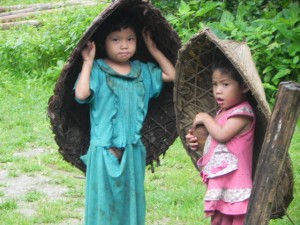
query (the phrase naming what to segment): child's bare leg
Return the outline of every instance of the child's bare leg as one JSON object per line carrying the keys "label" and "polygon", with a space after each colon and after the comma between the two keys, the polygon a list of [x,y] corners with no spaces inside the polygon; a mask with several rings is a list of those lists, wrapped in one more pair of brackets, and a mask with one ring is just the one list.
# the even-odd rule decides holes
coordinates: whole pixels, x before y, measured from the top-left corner
{"label": "child's bare leg", "polygon": [[232,224],[233,220],[233,216],[229,215],[225,215],[225,214],[218,212],[220,211],[215,211],[211,218],[211,225],[234,225]]}
{"label": "child's bare leg", "polygon": [[109,151],[118,159],[119,159],[119,162],[122,158],[122,157],[124,149],[116,148],[117,147],[112,147],[108,149],[110,150]]}
{"label": "child's bare leg", "polygon": [[233,216],[233,220],[232,225],[243,225],[245,220],[245,215],[235,215],[237,216]]}

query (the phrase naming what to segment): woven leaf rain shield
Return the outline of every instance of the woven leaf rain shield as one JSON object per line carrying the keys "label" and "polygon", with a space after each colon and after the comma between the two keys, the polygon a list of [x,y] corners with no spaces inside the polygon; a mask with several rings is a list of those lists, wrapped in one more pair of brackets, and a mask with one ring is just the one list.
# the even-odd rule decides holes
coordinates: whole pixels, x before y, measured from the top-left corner
{"label": "woven leaf rain shield", "polygon": [[[65,160],[84,172],[86,168],[82,161],[80,160],[80,156],[86,154],[89,145],[90,135],[89,107],[85,105],[81,105],[75,102],[74,97],[73,88],[79,73],[81,69],[82,63],[81,51],[89,40],[94,41],[97,47],[96,54],[96,58],[102,57],[98,54],[99,40],[101,39],[106,19],[117,13],[128,14],[134,18],[140,30],[145,26],[151,33],[153,39],[157,46],[175,66],[178,51],[181,46],[181,42],[177,34],[166,20],[158,9],[154,7],[148,2],[137,0],[118,0],[111,3],[104,11],[99,14],[87,29],[70,56],[63,68],[55,87],[53,96],[49,100],[48,114],[52,127],[53,132],[55,136],[55,140],[59,147],[59,152]],[[147,165],[152,164],[153,161],[159,161],[159,156],[165,153],[170,145],[174,142],[177,136],[176,123],[173,100],[173,84],[164,84],[163,90],[159,97],[150,102],[148,113],[143,125],[142,132],[142,139],[147,151]],[[141,34],[138,34],[138,41],[137,52],[135,59],[145,62],[155,62],[148,51],[142,39]]]}
{"label": "woven leaf rain shield", "polygon": [[[271,114],[268,103],[267,103],[264,90],[249,48],[246,42],[240,42],[229,40],[221,40],[209,29],[205,29],[194,36],[180,49],[176,66],[176,79],[174,89],[175,110],[177,122],[177,129],[183,145],[195,166],[197,168],[196,162],[202,155],[203,145],[196,151],[191,151],[185,143],[185,136],[192,125],[192,121],[198,112],[206,112],[214,116],[217,110],[217,105],[215,102],[212,91],[211,68],[213,62],[216,57],[226,57],[241,75],[252,93],[250,101],[255,111],[257,119],[257,124],[255,132],[254,152],[253,163],[254,172],[259,158],[259,154],[263,143],[266,130]],[[278,218],[282,217],[293,198],[293,177],[290,158],[288,155],[283,167],[284,171],[277,188],[276,197],[276,201],[273,206],[271,218]],[[200,130],[201,140],[206,133]]]}

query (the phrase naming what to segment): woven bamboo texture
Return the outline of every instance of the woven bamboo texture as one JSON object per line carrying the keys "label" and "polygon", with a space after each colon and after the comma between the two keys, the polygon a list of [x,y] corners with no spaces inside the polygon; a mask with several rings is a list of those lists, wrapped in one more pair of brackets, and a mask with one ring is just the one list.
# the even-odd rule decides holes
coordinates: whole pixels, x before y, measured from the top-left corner
{"label": "woven bamboo texture", "polygon": [[[250,101],[255,111],[257,118],[257,124],[255,132],[254,153],[253,162],[254,174],[259,157],[266,130],[271,113],[266,99],[264,90],[249,48],[246,42],[240,42],[229,40],[221,40],[209,29],[204,29],[194,36],[180,49],[176,66],[176,79],[174,89],[175,110],[177,122],[177,129],[183,146],[197,169],[196,161],[203,155],[203,144],[201,144],[197,151],[191,151],[185,143],[185,136],[191,127],[193,119],[198,112],[206,112],[213,116],[215,115],[217,108],[212,92],[211,67],[215,58],[226,57],[241,75],[252,93]],[[290,158],[287,156],[283,175],[277,189],[276,201],[273,205],[272,218],[278,218],[282,217],[293,198],[293,176]],[[195,133],[201,135],[201,139],[205,139],[205,130],[196,130]]]}
{"label": "woven bamboo texture", "polygon": [[[105,22],[109,17],[118,13],[132,15],[140,28],[146,27],[151,32],[153,40],[156,42],[157,46],[175,66],[177,58],[177,53],[181,46],[181,42],[177,34],[162,15],[160,11],[148,2],[137,0],[118,0],[111,3],[104,11],[99,14],[88,28],[75,48],[63,68],[55,87],[53,96],[49,100],[48,112],[53,132],[55,136],[55,140],[59,147],[59,152],[65,160],[84,172],[86,168],[79,157],[87,153],[90,137],[90,129],[89,110],[88,106],[77,104],[74,100],[73,88],[76,80],[81,69],[82,63],[81,51],[89,40],[95,41],[97,48],[96,57],[102,57],[98,50],[99,42],[102,36]],[[160,96],[150,102],[148,113],[143,125],[142,132],[142,139],[147,151],[147,165],[151,164],[155,161],[159,162],[159,157],[165,153],[170,145],[174,142],[177,136],[176,123],[173,100],[173,84],[164,84],[162,92]],[[138,53],[135,58],[145,62],[155,62],[148,51],[142,39],[138,40]]]}

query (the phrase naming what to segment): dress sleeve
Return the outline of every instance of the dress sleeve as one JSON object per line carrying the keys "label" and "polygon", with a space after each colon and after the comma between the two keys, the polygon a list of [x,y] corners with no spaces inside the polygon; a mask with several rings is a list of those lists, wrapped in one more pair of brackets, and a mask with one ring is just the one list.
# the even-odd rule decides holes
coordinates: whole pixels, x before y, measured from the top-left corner
{"label": "dress sleeve", "polygon": [[159,95],[161,91],[163,82],[162,77],[162,72],[161,68],[156,65],[152,63],[147,63],[148,75],[150,79],[149,78],[150,83],[150,87],[149,91],[150,97],[151,98],[159,96]]}
{"label": "dress sleeve", "polygon": [[[81,100],[75,97],[75,99],[78,103],[83,104],[87,104],[93,101],[94,97],[99,90],[99,77],[100,79],[98,66],[94,61],[93,67],[91,73],[90,82],[90,86],[91,94],[87,99]],[[77,84],[78,80],[77,78],[77,80],[74,86],[74,92]],[[80,73],[78,77],[79,79]]]}
{"label": "dress sleeve", "polygon": [[230,113],[228,117],[229,118],[236,116],[248,116],[254,118],[255,118],[255,114],[253,109],[251,105],[247,102],[246,102],[242,104],[237,107],[234,108]]}

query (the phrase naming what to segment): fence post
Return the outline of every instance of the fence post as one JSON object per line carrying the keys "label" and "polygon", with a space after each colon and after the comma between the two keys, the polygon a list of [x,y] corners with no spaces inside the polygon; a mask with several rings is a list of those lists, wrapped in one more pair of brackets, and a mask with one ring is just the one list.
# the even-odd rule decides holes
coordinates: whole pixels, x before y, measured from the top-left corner
{"label": "fence post", "polygon": [[252,193],[249,202],[245,223],[245,225],[267,225],[269,222],[272,208],[272,204],[274,200],[279,179],[284,161],[296,126],[300,111],[300,84],[293,82],[283,82],[279,84],[279,89],[272,115],[267,128],[265,138],[262,147],[255,175]]}

